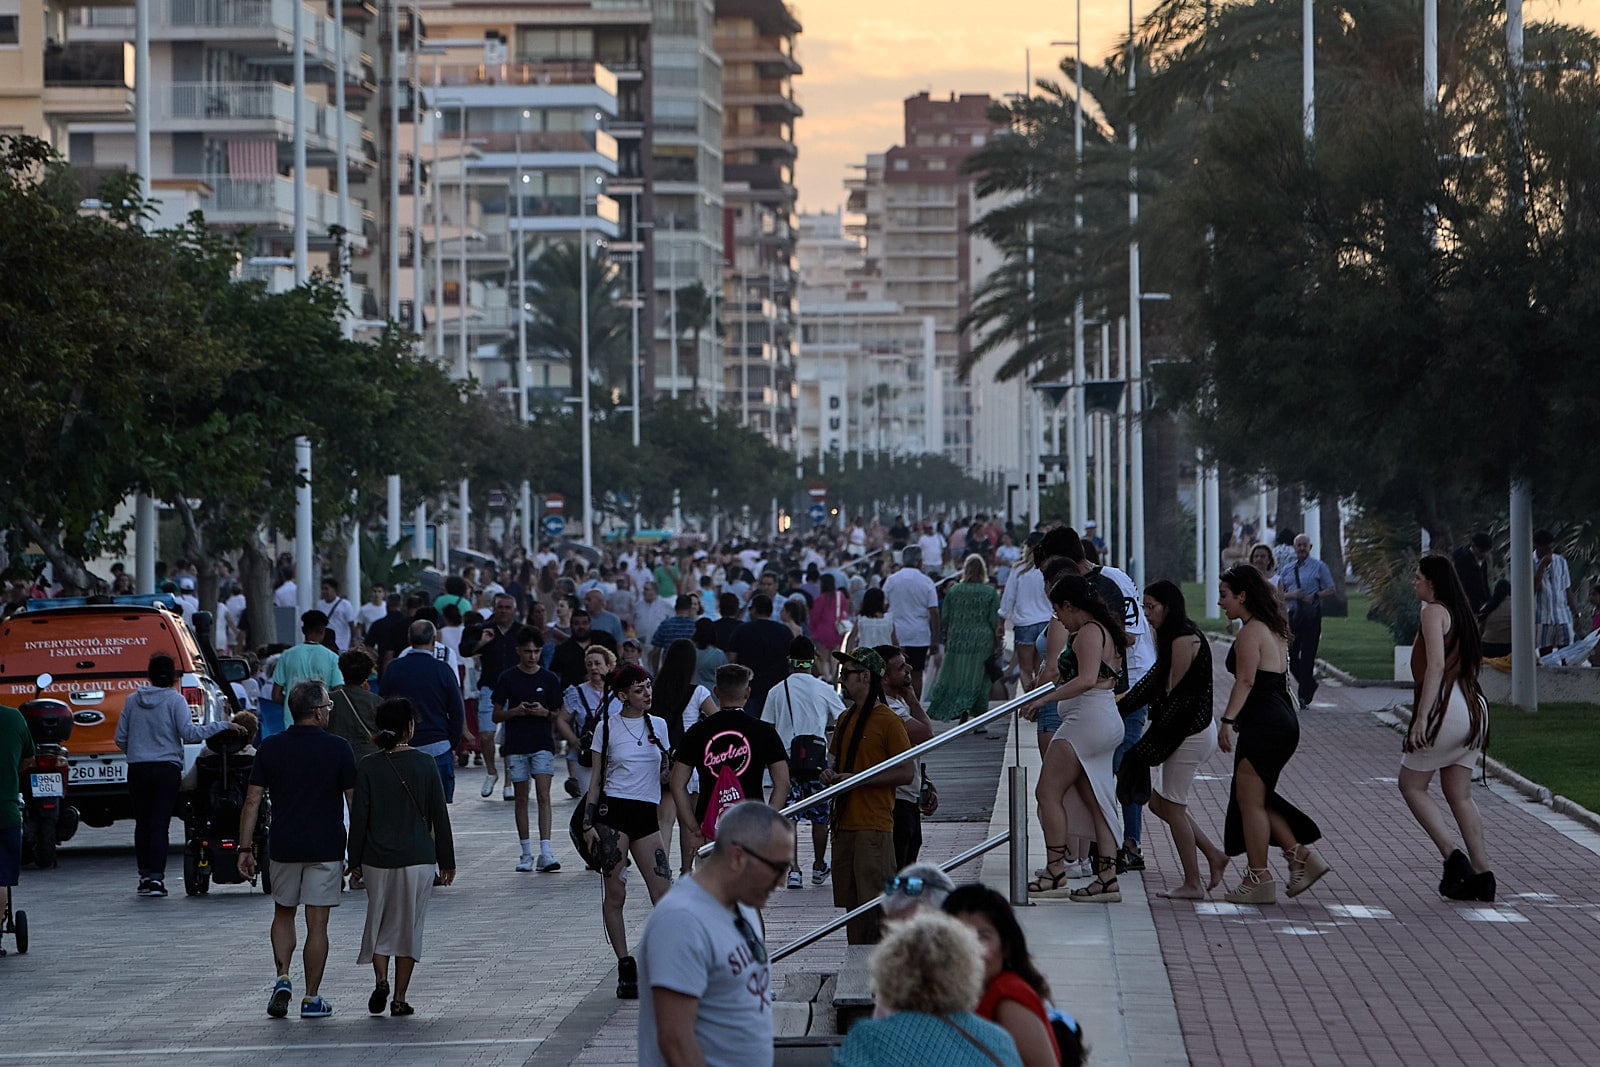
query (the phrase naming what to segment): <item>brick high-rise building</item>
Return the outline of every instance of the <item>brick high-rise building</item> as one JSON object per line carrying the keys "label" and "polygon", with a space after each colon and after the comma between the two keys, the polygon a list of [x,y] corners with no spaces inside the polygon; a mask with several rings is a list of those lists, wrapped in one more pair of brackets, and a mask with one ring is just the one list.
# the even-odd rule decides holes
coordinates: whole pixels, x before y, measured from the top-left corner
{"label": "brick high-rise building", "polygon": [[859,176],[848,180],[848,209],[859,217],[858,230],[866,239],[867,270],[883,278],[884,295],[910,315],[932,317],[936,325],[936,361],[941,383],[931,395],[943,395],[943,440],[929,445],[971,471],[986,465],[976,452],[973,426],[974,396],[983,383],[960,381],[957,365],[970,348],[970,338],[956,326],[970,308],[973,282],[968,229],[974,219],[972,179],[962,171],[965,159],[1003,129],[988,116],[994,100],[986,94],[964,94],[935,99],[925,92],[906,99],[904,106],[904,143],[868,157]]}

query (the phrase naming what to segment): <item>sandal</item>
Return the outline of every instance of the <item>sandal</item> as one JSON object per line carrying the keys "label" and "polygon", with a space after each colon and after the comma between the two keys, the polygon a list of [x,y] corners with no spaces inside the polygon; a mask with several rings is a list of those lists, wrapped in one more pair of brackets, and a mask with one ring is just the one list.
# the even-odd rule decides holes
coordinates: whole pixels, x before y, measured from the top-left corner
{"label": "sandal", "polygon": [[1122,899],[1116,875],[1116,861],[1114,856],[1096,860],[1096,879],[1087,885],[1068,893],[1068,899],[1079,902],[1104,903],[1120,903]]}
{"label": "sandal", "polygon": [[[1046,867],[1042,868],[1035,873],[1035,878],[1028,883],[1027,889],[1030,895],[1041,895],[1060,894],[1063,884],[1070,877],[1066,865],[1067,846],[1053,846],[1045,845],[1048,859]],[[1062,869],[1059,873],[1050,869],[1057,863],[1062,864]]]}
{"label": "sandal", "polygon": [[377,983],[370,997],[367,1005],[369,1013],[375,1015],[382,1015],[390,990],[389,984],[385,981]]}
{"label": "sandal", "polygon": [[406,1002],[395,1000],[390,1003],[390,1015],[396,1017],[415,1015],[414,1009]]}
{"label": "sandal", "polygon": [[[1283,850],[1290,874],[1286,888],[1288,897],[1294,897],[1307,890],[1332,869],[1313,847],[1298,844],[1294,850]],[[1303,857],[1298,854],[1304,849]]]}

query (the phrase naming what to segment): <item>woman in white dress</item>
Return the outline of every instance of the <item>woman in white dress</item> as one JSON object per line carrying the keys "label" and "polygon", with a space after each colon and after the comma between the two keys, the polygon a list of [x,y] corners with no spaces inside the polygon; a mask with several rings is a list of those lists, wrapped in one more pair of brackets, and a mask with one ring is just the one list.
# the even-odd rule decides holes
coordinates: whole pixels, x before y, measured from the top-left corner
{"label": "woman in white dress", "polygon": [[1124,735],[1124,725],[1113,695],[1125,676],[1125,651],[1129,643],[1120,613],[1111,612],[1085,577],[1071,573],[1054,582],[1049,592],[1056,618],[1073,637],[1061,653],[1058,664],[1060,684],[1022,708],[1023,717],[1032,722],[1047,703],[1058,702],[1062,722],[1046,752],[1036,795],[1048,862],[1028,889],[1038,895],[1061,895],[1067,876],[1068,833],[1093,837],[1095,881],[1067,895],[1076,901],[1116,903],[1121,900],[1115,865],[1121,834],[1121,808],[1116,796],[1112,758]]}
{"label": "woman in white dress", "polygon": [[[1488,730],[1487,704],[1477,679],[1482,657],[1478,626],[1452,561],[1444,555],[1423,556],[1414,577],[1415,594],[1423,604],[1418,634],[1413,643],[1414,715],[1402,752],[1399,786],[1408,807],[1444,859],[1440,893],[1455,900],[1494,901],[1496,887],[1486,850],[1481,819],[1471,788],[1472,769],[1486,742]],[[1441,786],[1468,852],[1465,856],[1456,846],[1429,788],[1435,772],[1440,776]]]}

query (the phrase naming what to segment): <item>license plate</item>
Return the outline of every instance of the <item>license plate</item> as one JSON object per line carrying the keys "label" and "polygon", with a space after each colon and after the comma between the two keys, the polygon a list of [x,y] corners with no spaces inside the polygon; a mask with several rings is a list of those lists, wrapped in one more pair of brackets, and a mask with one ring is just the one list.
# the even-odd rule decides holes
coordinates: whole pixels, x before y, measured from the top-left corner
{"label": "license plate", "polygon": [[33,797],[60,797],[64,795],[64,789],[62,775],[58,773],[36,773],[30,775],[30,789]]}
{"label": "license plate", "polygon": [[87,761],[75,762],[70,765],[69,784],[80,785],[118,784],[128,782],[127,762],[121,759],[112,761]]}

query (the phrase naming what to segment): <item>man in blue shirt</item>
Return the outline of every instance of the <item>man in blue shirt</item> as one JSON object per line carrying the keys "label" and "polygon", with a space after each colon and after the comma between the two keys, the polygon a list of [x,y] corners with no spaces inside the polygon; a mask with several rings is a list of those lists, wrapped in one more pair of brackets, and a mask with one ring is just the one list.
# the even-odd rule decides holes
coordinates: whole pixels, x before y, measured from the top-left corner
{"label": "man in blue shirt", "polygon": [[[650,636],[652,667],[658,670],[664,656],[674,641],[681,639],[693,639],[696,621],[694,614],[696,598],[691,595],[679,595],[674,602],[674,614],[662,620]],[[647,635],[640,633],[641,640]]]}
{"label": "man in blue shirt", "polygon": [[1315,665],[1321,630],[1321,601],[1336,594],[1332,573],[1325,562],[1310,556],[1312,541],[1306,534],[1299,534],[1293,541],[1295,560],[1280,570],[1279,580],[1287,606],[1293,640],[1290,647],[1289,662],[1290,672],[1297,684],[1301,707],[1309,706],[1316,692]]}
{"label": "man in blue shirt", "polygon": [[355,766],[352,750],[344,739],[325,731],[333,704],[326,685],[318,679],[297,683],[289,692],[288,706],[294,724],[282,733],[263,740],[256,753],[239,830],[239,870],[246,878],[254,877],[257,865],[251,844],[264,791],[271,789],[273,810],[267,845],[274,906],[271,941],[277,976],[267,1009],[270,1017],[285,1017],[293,993],[289,973],[295,945],[296,908],[305,907],[307,935],[303,957],[307,993],[301,1004],[301,1018],[323,1018],[332,1014],[332,1006],[318,993],[328,954],[327,926],[331,908],[339,904],[345,855],[345,813],[354,796]]}
{"label": "man in blue shirt", "polygon": [[[508,778],[514,791],[515,818],[522,854],[516,871],[554,872],[561,868],[552,851],[551,783],[555,767],[555,733],[559,731],[575,749],[581,744],[562,714],[563,690],[560,678],[541,666],[544,634],[530,627],[522,627],[515,637],[517,663],[500,674],[492,686],[492,721],[504,725],[504,752]],[[530,779],[537,797],[540,853],[537,865],[533,862],[528,815]]]}
{"label": "man in blue shirt", "polygon": [[456,775],[452,750],[460,743],[464,727],[464,702],[456,672],[436,657],[433,651],[438,632],[432,622],[420,619],[411,623],[408,631],[409,649],[392,662],[380,681],[380,695],[386,698],[408,698],[417,710],[417,724],[410,746],[433,757],[438,767],[448,803],[452,802]]}

